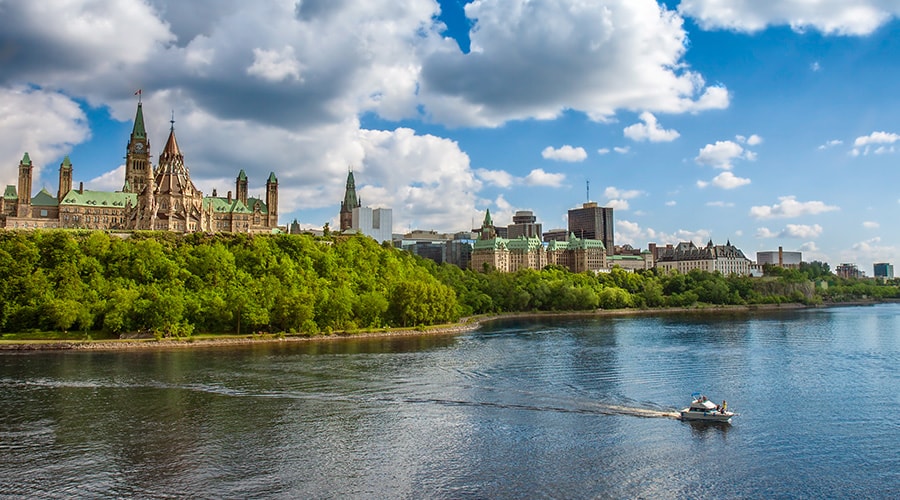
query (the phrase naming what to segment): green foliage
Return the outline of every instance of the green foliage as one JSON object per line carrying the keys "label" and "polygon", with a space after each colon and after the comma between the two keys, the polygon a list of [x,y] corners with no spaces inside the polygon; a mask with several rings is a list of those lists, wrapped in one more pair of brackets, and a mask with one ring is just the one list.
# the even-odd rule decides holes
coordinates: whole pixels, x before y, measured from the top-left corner
{"label": "green foliage", "polygon": [[342,330],[442,323],[459,319],[460,307],[453,287],[441,283],[420,259],[362,236],[319,239],[306,235],[263,235],[203,234],[177,235],[169,233],[139,232],[123,236],[101,232],[45,231],[25,232],[0,231],[0,332],[20,332],[36,330],[68,330],[99,331],[112,336],[139,331],[162,338],[189,336],[195,332],[228,333],[286,332],[312,334]]}

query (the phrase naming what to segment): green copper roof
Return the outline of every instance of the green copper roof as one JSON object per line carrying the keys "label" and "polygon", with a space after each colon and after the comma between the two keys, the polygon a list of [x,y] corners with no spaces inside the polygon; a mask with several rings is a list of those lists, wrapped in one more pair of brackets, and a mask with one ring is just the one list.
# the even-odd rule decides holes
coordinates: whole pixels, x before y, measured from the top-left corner
{"label": "green copper roof", "polygon": [[361,207],[357,196],[355,186],[355,180],[352,171],[349,171],[346,184],[345,197],[342,206],[342,211],[350,212],[354,208]]}
{"label": "green copper roof", "polygon": [[81,192],[73,189],[67,193],[59,204],[62,206],[83,206],[103,208],[105,207],[116,208],[123,208],[130,199],[131,205],[136,205],[137,198],[137,194],[131,193],[116,192],[94,191],[85,190]]}
{"label": "green copper roof", "polygon": [[240,181],[247,181],[247,176],[244,170],[242,169],[241,169],[238,176],[237,180]]}
{"label": "green copper roof", "polygon": [[260,212],[263,214],[267,214],[267,206],[264,200],[260,199],[261,198],[248,197],[247,204],[248,209],[252,212],[254,209],[255,204],[259,203],[260,207]]}
{"label": "green copper roof", "polygon": [[498,250],[505,249],[506,240],[502,238],[492,238],[490,239],[480,239],[476,240],[473,246],[473,250],[484,250],[489,249]]}
{"label": "green copper roof", "polygon": [[18,198],[17,194],[16,187],[15,185],[7,185],[3,196],[6,199],[10,199],[14,200]]}
{"label": "green copper roof", "polygon": [[268,182],[271,183],[277,183],[277,179],[274,173],[275,172],[270,172],[270,177],[269,175]]}
{"label": "green copper roof", "polygon": [[68,155],[66,155],[63,160],[62,165],[64,167],[71,168],[72,166],[70,159]]}
{"label": "green copper roof", "polygon": [[542,246],[541,240],[535,237],[528,238],[521,236],[518,238],[507,240],[506,247],[511,251],[532,251]]}
{"label": "green copper roof", "polygon": [[34,206],[51,206],[51,207],[59,205],[57,198],[49,193],[45,187],[39,193],[32,198],[31,203]]}
{"label": "green copper roof", "polygon": [[219,213],[252,213],[252,210],[240,200],[233,198],[229,204],[228,198],[216,197],[204,197],[202,203],[204,209],[211,205],[214,212]]}
{"label": "green copper roof", "polygon": [[146,138],[146,134],[142,110],[142,105],[139,101],[137,109],[132,135],[137,138]]}
{"label": "green copper roof", "polygon": [[21,159],[21,163],[27,165],[31,165],[32,162],[31,161],[28,153],[26,152],[25,151],[22,161]]}
{"label": "green copper roof", "polygon": [[483,222],[483,226],[491,226],[493,225],[489,209],[488,210],[487,208],[485,217]]}

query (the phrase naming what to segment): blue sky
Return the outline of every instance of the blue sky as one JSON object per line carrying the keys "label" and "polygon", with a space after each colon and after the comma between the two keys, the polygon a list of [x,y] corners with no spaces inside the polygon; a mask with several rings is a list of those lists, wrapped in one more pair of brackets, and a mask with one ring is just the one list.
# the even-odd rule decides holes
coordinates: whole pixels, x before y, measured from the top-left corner
{"label": "blue sky", "polygon": [[478,2],[415,0],[311,0],[274,2],[131,0],[0,2],[0,183],[15,184],[18,162],[26,150],[39,168],[34,186],[56,193],[58,164],[68,153],[75,168],[75,181],[94,189],[121,189],[122,164],[140,87],[153,153],[159,154],[174,112],[176,133],[196,185],[205,192],[231,190],[240,168],[249,173],[251,194],[261,194],[270,170],[280,178],[280,223],[296,219],[309,228],[335,223],[348,167],[353,169],[364,205],[393,208],[395,232],[419,229],[453,232],[472,228],[489,208],[498,224],[509,223],[515,210],[533,210],[545,229],[566,227],[566,212],[589,199],[615,208],[616,241],[645,249],[648,243],[733,242],[753,260],[758,250],[803,250],[805,260],[855,263],[871,275],[873,262],[900,262],[898,173],[900,44],[900,0],[821,1],[623,0],[499,0]]}

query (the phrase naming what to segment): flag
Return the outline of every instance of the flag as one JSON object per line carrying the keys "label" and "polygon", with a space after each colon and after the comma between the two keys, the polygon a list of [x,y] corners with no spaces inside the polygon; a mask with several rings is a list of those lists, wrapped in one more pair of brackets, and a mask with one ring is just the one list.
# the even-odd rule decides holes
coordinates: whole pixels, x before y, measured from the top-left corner
{"label": "flag", "polygon": [[141,95],[142,93],[142,89],[138,89],[134,94],[135,95]]}

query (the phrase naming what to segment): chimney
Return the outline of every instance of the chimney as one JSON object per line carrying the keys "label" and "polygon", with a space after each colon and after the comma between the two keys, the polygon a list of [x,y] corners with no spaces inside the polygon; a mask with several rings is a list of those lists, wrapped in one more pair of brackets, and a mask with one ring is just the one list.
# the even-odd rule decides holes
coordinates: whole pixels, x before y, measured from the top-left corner
{"label": "chimney", "polygon": [[227,196],[227,202],[230,204],[232,201],[232,191],[228,191]]}
{"label": "chimney", "polygon": [[217,197],[217,190],[214,188],[212,191],[212,197]]}
{"label": "chimney", "polygon": [[783,247],[779,245],[778,252],[778,263],[779,267],[783,267]]}
{"label": "chimney", "polygon": [[83,194],[83,181],[79,183],[79,194]]}

